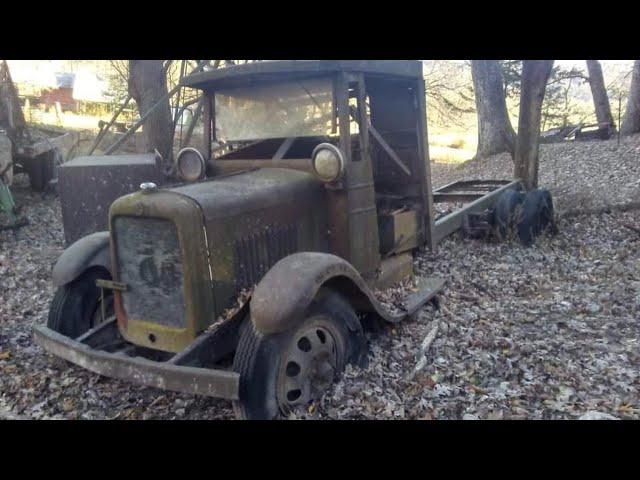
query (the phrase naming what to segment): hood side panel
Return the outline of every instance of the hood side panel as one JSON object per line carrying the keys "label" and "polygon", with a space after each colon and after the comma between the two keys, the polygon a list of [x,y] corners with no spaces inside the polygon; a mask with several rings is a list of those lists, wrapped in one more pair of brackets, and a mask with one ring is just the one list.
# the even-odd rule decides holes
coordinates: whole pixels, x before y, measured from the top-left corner
{"label": "hood side panel", "polygon": [[310,174],[293,170],[266,168],[229,176],[176,189],[177,193],[189,196],[198,202],[204,213],[208,238],[217,316],[230,307],[241,290],[253,287],[277,260],[299,251],[328,251],[328,237],[326,195],[325,188]]}

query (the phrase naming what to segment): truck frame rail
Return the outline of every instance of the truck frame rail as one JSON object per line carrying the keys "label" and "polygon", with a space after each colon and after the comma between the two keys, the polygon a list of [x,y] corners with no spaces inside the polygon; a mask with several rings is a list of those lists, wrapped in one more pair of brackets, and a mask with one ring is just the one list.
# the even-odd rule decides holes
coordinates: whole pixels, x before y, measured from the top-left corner
{"label": "truck frame rail", "polygon": [[521,190],[521,182],[518,178],[514,180],[475,180],[459,181],[448,184],[434,191],[433,196],[435,203],[453,202],[451,203],[465,202],[464,206],[436,220],[434,231],[434,244],[438,244],[445,238],[463,227],[465,223],[465,218],[472,214],[478,214],[495,204],[500,195],[508,189]]}

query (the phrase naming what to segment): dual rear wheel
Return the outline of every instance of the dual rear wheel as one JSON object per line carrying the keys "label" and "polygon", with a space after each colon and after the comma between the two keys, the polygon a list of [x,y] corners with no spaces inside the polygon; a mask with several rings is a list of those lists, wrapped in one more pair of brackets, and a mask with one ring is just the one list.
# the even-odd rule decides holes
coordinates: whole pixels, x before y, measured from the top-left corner
{"label": "dual rear wheel", "polygon": [[557,228],[555,223],[553,202],[550,192],[545,189],[536,189],[526,193],[510,190],[503,193],[495,205],[492,215],[493,230],[496,237],[501,240],[507,239],[511,234],[515,234],[521,243],[525,246],[531,246],[539,235],[546,233],[557,234]]}

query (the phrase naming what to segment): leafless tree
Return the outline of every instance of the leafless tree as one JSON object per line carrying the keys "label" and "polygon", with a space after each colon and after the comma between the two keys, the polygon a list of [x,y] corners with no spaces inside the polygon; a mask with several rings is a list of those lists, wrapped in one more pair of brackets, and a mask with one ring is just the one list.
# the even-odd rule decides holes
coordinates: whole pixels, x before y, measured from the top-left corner
{"label": "leafless tree", "polygon": [[[174,132],[167,87],[166,69],[162,60],[129,60],[129,81],[128,85],[129,93],[137,103],[140,115],[144,116],[149,110],[154,109],[145,122],[143,131],[145,142],[145,150],[150,151],[157,149],[162,156],[166,168],[171,165],[172,157],[172,138]],[[161,99],[160,105],[156,106]]]}
{"label": "leafless tree", "polygon": [[553,67],[554,60],[525,60],[523,63],[519,119],[514,161],[515,161],[514,175],[518,178],[522,179],[527,190],[537,188],[538,182],[538,161],[540,126],[542,106],[544,98],[546,85]]}
{"label": "leafless tree", "polygon": [[620,129],[620,133],[623,135],[628,135],[640,132],[640,60],[635,60],[626,108]]}
{"label": "leafless tree", "polygon": [[586,62],[589,74],[589,83],[592,94],[597,121],[600,125],[606,123],[614,127],[614,120],[611,111],[610,103],[605,85],[601,64],[598,60],[587,60]]}
{"label": "leafless tree", "polygon": [[468,62],[449,60],[424,60],[424,78],[427,97],[427,107],[430,120],[440,125],[464,125],[465,114],[475,114],[475,108]]}
{"label": "leafless tree", "polygon": [[484,157],[503,152],[513,152],[515,140],[515,133],[512,127],[507,110],[501,69],[498,60],[472,60],[471,65],[478,121],[478,138],[477,157]]}

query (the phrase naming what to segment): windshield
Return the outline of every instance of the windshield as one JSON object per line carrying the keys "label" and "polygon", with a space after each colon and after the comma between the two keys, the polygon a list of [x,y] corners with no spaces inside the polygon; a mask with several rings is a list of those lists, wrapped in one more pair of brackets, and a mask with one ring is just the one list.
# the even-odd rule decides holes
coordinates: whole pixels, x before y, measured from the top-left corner
{"label": "windshield", "polygon": [[225,142],[277,138],[330,135],[332,128],[333,98],[332,78],[313,78],[275,84],[225,89],[215,92],[216,138]]}

